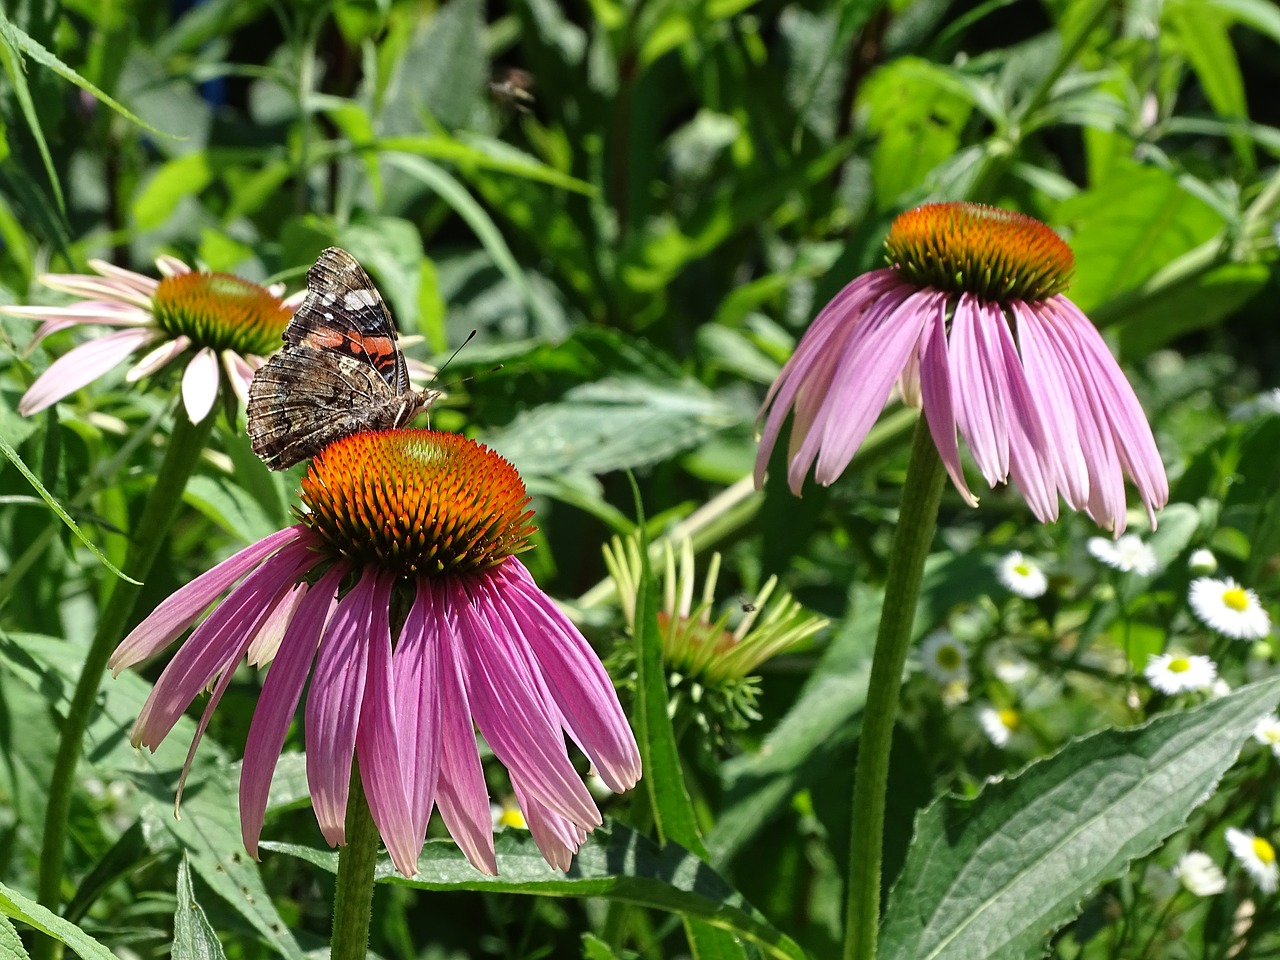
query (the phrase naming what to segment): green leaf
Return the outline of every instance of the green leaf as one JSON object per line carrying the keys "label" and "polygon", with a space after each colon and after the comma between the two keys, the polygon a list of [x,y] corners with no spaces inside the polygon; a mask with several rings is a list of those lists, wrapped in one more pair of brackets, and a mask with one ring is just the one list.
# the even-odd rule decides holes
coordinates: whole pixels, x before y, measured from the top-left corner
{"label": "green leaf", "polygon": [[[16,930],[6,916],[0,914],[0,960],[26,960],[29,956]],[[608,954],[592,954],[598,956],[603,960],[608,957]]]}
{"label": "green leaf", "polygon": [[26,924],[69,947],[79,956],[93,960],[113,960],[115,955],[75,925],[57,916],[41,905],[0,882],[0,913]]}
{"label": "green leaf", "polygon": [[183,494],[185,501],[222,528],[246,543],[254,543],[280,528],[252,495],[231,478],[195,475],[188,482]]}
{"label": "green leaf", "polygon": [[58,209],[65,214],[65,201],[57,174],[25,76],[25,67],[20,58],[23,41],[34,44],[34,40],[5,17],[4,12],[0,9],[0,65],[4,68],[36,145],[53,191]]}
{"label": "green leaf", "polygon": [[0,437],[0,450],[36,490],[53,511],[81,542],[116,576],[132,584],[141,583],[128,576],[111,563],[89,539],[21,459],[15,449],[4,439]]}
{"label": "green leaf", "polygon": [[1143,856],[1184,825],[1190,813],[1210,796],[1255,725],[1280,700],[1280,678],[1271,678],[1187,711],[1163,715],[1135,729],[1105,731],[1074,741],[1054,756],[1032,764],[1018,776],[990,784],[971,802],[945,797],[921,814],[904,869],[888,900],[881,942],[883,960],[966,960],[1013,960],[1042,954],[1047,937],[1078,913],[1080,902],[1102,883],[1120,875],[1132,859]]}
{"label": "green leaf", "polygon": [[[1119,349],[1123,357],[1143,357],[1189,333],[1218,326],[1234,315],[1270,283],[1271,269],[1266,263],[1231,263],[1200,273],[1195,273],[1144,295],[1126,300],[1123,310],[1118,313],[1120,320],[1114,326],[1120,338]],[[1108,305],[1107,316],[1113,313]]]}
{"label": "green leaf", "polygon": [[[805,955],[798,945],[775,927],[706,863],[674,842],[659,848],[646,838],[621,824],[610,822],[590,834],[565,874],[548,866],[530,837],[507,830],[496,838],[498,876],[486,876],[473,868],[451,840],[428,840],[418,863],[418,874],[410,880],[400,876],[384,857],[375,874],[381,881],[423,890],[444,891],[466,890],[554,897],[597,897],[696,917],[715,927],[736,932],[756,944],[770,957],[802,959]],[[261,847],[298,857],[331,872],[336,872],[337,854],[297,845],[264,842]]]}
{"label": "green leaf", "polygon": [[188,856],[184,853],[178,866],[176,894],[177,906],[174,919],[174,938],[172,950],[173,960],[224,960],[225,954],[216,934],[203,909],[196,899],[191,880]]}
{"label": "green leaf", "polygon": [[[1163,11],[1171,30],[1164,32],[1186,56],[1215,112],[1224,117],[1242,119],[1248,116],[1248,107],[1245,96],[1244,83],[1232,40],[1228,32],[1230,18],[1212,4],[1197,0],[1189,2],[1170,2]],[[1250,170],[1257,164],[1249,139],[1238,135],[1231,138],[1240,161]]]}
{"label": "green leaf", "polygon": [[601,473],[658,463],[682,451],[693,448],[717,432],[741,422],[742,417],[694,381],[657,383],[636,379],[609,379],[572,388],[560,402],[543,404],[518,414],[507,427],[484,435],[484,441],[513,462],[523,473],[557,474],[565,472]]}

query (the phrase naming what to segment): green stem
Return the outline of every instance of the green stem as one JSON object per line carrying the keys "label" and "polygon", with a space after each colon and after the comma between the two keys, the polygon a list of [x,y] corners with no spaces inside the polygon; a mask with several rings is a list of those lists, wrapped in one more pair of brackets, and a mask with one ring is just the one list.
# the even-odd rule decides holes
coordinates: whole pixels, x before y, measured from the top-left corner
{"label": "green stem", "polygon": [[333,931],[330,950],[331,960],[363,960],[367,953],[379,835],[371,815],[357,767],[353,764],[345,827],[346,844],[340,851],[335,893]]}
{"label": "green stem", "polygon": [[945,472],[923,415],[917,422],[892,548],[859,745],[854,787],[844,949],[844,960],[873,960],[876,954],[881,886],[882,844],[891,743],[903,671],[911,638],[925,562],[933,539],[945,476]]}
{"label": "green stem", "polygon": [[[57,914],[61,905],[67,829],[75,777],[85,732],[94,713],[96,696],[109,655],[122,637],[142,588],[122,580],[115,580],[78,679],[60,737],[48,794],[38,881],[39,902]],[[145,581],[178,510],[187,481],[197,463],[217,413],[211,413],[201,424],[192,425],[180,403],[169,443],[154,484],[131,538],[123,570],[138,581]],[[61,955],[61,943],[43,938],[34,945],[35,960],[50,960]]]}

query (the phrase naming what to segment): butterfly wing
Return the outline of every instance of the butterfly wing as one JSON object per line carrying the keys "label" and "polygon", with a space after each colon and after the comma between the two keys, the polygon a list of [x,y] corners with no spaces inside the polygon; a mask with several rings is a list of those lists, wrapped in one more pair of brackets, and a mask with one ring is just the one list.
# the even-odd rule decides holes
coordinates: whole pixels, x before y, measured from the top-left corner
{"label": "butterfly wing", "polygon": [[396,395],[408,393],[410,386],[405,360],[396,343],[396,330],[390,313],[368,274],[350,254],[336,246],[323,251],[307,275],[308,293],[285,330],[284,337],[287,346],[305,345],[358,359],[374,368]]}
{"label": "butterfly wing", "polygon": [[337,439],[362,431],[386,429],[400,426],[415,414],[423,401],[415,390],[398,396],[375,368],[363,359],[328,349],[317,349],[303,342],[274,355],[255,375],[251,385],[248,409],[248,427],[253,451],[273,470],[280,470],[313,456]]}

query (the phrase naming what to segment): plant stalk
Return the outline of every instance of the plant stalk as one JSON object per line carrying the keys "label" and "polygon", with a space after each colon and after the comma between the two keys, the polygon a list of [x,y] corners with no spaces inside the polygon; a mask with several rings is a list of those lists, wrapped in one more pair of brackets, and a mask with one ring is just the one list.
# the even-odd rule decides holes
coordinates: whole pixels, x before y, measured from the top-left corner
{"label": "plant stalk", "polygon": [[353,764],[345,824],[346,845],[340,850],[335,894],[333,927],[330,960],[364,960],[367,953],[379,835],[367,802],[357,766]]}
{"label": "plant stalk", "polygon": [[855,774],[843,957],[847,960],[875,960],[878,934],[886,793],[892,738],[906,656],[909,648],[925,563],[934,535],[941,496],[946,474],[923,414],[916,425],[887,576],[884,601],[871,670]]}
{"label": "plant stalk", "polygon": [[[110,653],[122,637],[142,587],[117,578],[113,584],[79,676],[62,729],[52,774],[45,818],[38,881],[38,902],[57,914],[61,908],[66,852],[66,838],[77,765],[81,755],[84,736],[94,712],[96,697]],[[179,403],[169,444],[152,489],[133,533],[122,569],[134,579],[145,582],[180,505],[185,486],[199,458],[213,424],[217,408],[199,424],[192,424]],[[34,960],[54,960],[62,954],[62,944],[51,938],[40,938],[33,946]]]}

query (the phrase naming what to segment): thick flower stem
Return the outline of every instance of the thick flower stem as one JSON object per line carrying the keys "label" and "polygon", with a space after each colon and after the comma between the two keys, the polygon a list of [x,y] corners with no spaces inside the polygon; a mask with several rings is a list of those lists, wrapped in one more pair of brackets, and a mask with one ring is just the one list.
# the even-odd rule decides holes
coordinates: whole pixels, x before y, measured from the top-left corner
{"label": "thick flower stem", "polygon": [[882,844],[891,743],[903,671],[910,642],[925,562],[933,539],[945,472],[923,415],[916,425],[889,565],[882,614],[873,659],[859,745],[854,787],[844,949],[844,960],[872,960],[876,955],[881,888]]}
{"label": "thick flower stem", "polygon": [[330,952],[331,960],[363,960],[367,953],[379,835],[371,814],[357,767],[353,766],[345,824],[346,845],[340,851],[335,894],[333,929]]}
{"label": "thick flower stem", "polygon": [[[39,902],[56,913],[60,910],[65,863],[66,836],[77,765],[82,751],[82,741],[94,712],[96,697],[110,653],[122,637],[140,593],[140,586],[118,579],[112,587],[76,685],[62,730],[52,775],[46,811],[38,881]],[[128,575],[142,582],[148,575],[180,505],[185,486],[198,460],[217,413],[211,413],[201,424],[192,424],[179,404],[170,441],[152,489],[133,532],[123,568]],[[37,941],[33,954],[36,960],[50,960],[61,955],[61,944],[50,938]]]}

